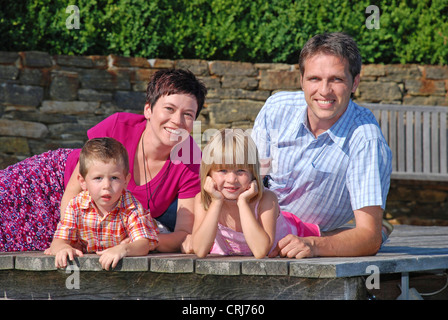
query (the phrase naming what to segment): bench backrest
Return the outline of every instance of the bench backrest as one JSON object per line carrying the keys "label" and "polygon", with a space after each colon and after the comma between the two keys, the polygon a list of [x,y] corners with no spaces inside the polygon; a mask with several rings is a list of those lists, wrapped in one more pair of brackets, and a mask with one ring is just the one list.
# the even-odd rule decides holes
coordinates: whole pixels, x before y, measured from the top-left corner
{"label": "bench backrest", "polygon": [[441,181],[448,181],[447,164],[447,117],[448,107],[430,106],[392,105],[381,104],[359,103],[363,106],[370,109],[374,114],[393,153],[392,174],[391,178],[396,179],[426,180]]}

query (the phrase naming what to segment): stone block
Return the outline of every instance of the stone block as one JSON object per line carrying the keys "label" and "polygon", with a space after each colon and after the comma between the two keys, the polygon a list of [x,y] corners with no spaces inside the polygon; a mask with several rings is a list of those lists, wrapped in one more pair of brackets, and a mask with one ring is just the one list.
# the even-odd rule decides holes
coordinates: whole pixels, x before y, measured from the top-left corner
{"label": "stone block", "polygon": [[107,58],[107,56],[92,55],[87,57],[92,61],[93,65],[94,68],[101,69],[106,69],[108,65]]}
{"label": "stone block", "polygon": [[0,64],[15,64],[20,57],[18,53],[17,52],[1,51],[0,52]]}
{"label": "stone block", "polygon": [[6,104],[11,105],[27,106],[36,107],[40,104],[43,99],[44,92],[42,87],[24,85],[20,85],[8,83],[2,83],[0,86],[0,101]]}
{"label": "stone block", "polygon": [[442,80],[447,79],[448,79],[448,66],[425,66],[424,68],[426,75],[426,79]]}
{"label": "stone block", "polygon": [[403,104],[408,105],[422,105],[441,106],[448,106],[448,97],[438,96],[415,96],[407,95],[403,97]]}
{"label": "stone block", "polygon": [[151,68],[151,66],[148,60],[142,57],[128,57],[118,56],[112,54],[108,56],[109,64],[109,66],[118,67],[122,67],[127,68],[131,67],[142,68]]}
{"label": "stone block", "polygon": [[260,102],[248,100],[224,100],[220,103],[211,105],[209,109],[210,109],[211,117],[213,117],[214,123],[228,123],[238,121],[254,121],[260,110],[264,104],[264,102]]}
{"label": "stone block", "polygon": [[14,269],[14,256],[12,255],[0,255],[0,270],[3,270]]}
{"label": "stone block", "polygon": [[14,154],[19,155],[27,155],[31,152],[30,151],[28,144],[27,139],[22,137],[0,137],[0,153]]}
{"label": "stone block", "polygon": [[84,89],[112,90],[130,90],[131,86],[130,81],[130,72],[123,70],[96,70],[94,69],[90,70],[86,69],[85,71],[79,73],[79,78],[81,83],[81,87]]}
{"label": "stone block", "polygon": [[289,71],[279,70],[281,71],[273,70],[262,70],[260,73],[260,77],[259,90],[298,90],[301,88],[300,79],[300,72],[296,70],[297,71]]}
{"label": "stone block", "polygon": [[204,77],[198,77],[199,80],[205,85],[208,90],[211,89],[220,88],[221,86],[220,78],[215,76],[211,76],[211,77],[206,76]]}
{"label": "stone block", "polygon": [[401,82],[406,79],[419,79],[423,76],[421,70],[418,65],[405,65],[396,64],[392,65],[385,65],[386,76],[377,78],[380,81],[391,82],[389,81]]}
{"label": "stone block", "polygon": [[440,95],[442,96],[446,94],[445,85],[444,81],[440,81],[421,79],[423,80],[405,79],[405,88],[408,94],[413,95],[422,95],[426,96],[431,95]]}
{"label": "stone block", "polygon": [[87,57],[83,56],[62,55],[56,55],[55,58],[57,64],[61,66],[77,67],[82,68],[90,68],[94,67],[94,64],[92,60]]}
{"label": "stone block", "polygon": [[15,269],[19,270],[36,271],[51,271],[56,270],[55,263],[55,257],[53,256],[38,254],[29,254],[27,255],[20,255],[16,256],[15,261]]}
{"label": "stone block", "polygon": [[385,76],[386,74],[386,69],[385,65],[379,64],[371,64],[367,65],[363,65],[361,71],[361,77],[376,77]]}
{"label": "stone block", "polygon": [[19,74],[19,70],[16,66],[10,65],[0,65],[0,79],[15,80],[17,79]]}
{"label": "stone block", "polygon": [[146,95],[144,92],[126,91],[116,91],[113,97],[113,101],[119,109],[124,110],[143,110],[144,106],[146,102]]}
{"label": "stone block", "polygon": [[251,90],[256,89],[258,86],[258,81],[259,80],[254,77],[248,77],[244,76],[240,77],[236,76],[232,76],[224,75],[221,80],[222,84],[222,88],[237,88]]}
{"label": "stone block", "polygon": [[92,89],[79,89],[78,92],[78,96],[79,100],[84,101],[112,101],[112,99],[113,93],[111,92],[94,90]]}
{"label": "stone block", "polygon": [[[216,260],[214,259],[209,258],[203,259],[196,260],[196,273],[201,274],[225,275],[240,275],[241,273],[240,268],[241,270],[241,262],[233,260],[221,259],[217,258]],[[223,257],[226,258],[228,257]]]}
{"label": "stone block", "polygon": [[166,59],[150,59],[149,61],[152,67],[158,69],[169,69],[174,68],[174,64],[175,64],[174,60]]}
{"label": "stone block", "polygon": [[265,275],[276,276],[287,275],[289,274],[288,261],[278,260],[257,259],[255,260],[242,261],[242,274],[253,275],[260,275],[264,276]]}
{"label": "stone block", "polygon": [[26,51],[20,53],[22,57],[23,65],[27,67],[52,67],[53,63],[51,57],[47,52],[35,51]]}
{"label": "stone block", "polygon": [[254,65],[257,69],[262,70],[272,70],[281,71],[279,70],[286,71],[291,71],[294,69],[294,65],[278,63],[255,63]]}
{"label": "stone block", "polygon": [[42,102],[42,106],[40,109],[41,113],[59,114],[77,115],[84,114],[95,114],[99,107],[99,102],[77,101],[55,101],[47,100]]}
{"label": "stone block", "polygon": [[209,65],[211,74],[221,76],[225,75],[234,76],[247,76],[251,77],[258,76],[258,72],[257,68],[255,68],[254,64],[246,62],[221,61],[213,61],[209,63]]}
{"label": "stone block", "polygon": [[52,79],[50,87],[50,97],[55,100],[59,100],[66,101],[75,100],[77,99],[78,91],[79,84],[78,73],[74,72],[64,71],[57,71],[52,73]]}
{"label": "stone block", "polygon": [[240,89],[223,89],[217,88],[219,89],[212,89],[208,90],[207,99],[213,99],[219,101],[227,99],[243,99],[259,101],[265,101],[270,95],[270,91],[264,91],[260,90],[252,91]]}
{"label": "stone block", "polygon": [[39,139],[46,137],[49,131],[47,127],[43,124],[35,122],[31,122],[18,120],[10,120],[0,119],[0,136],[12,136]]}
{"label": "stone block", "polygon": [[389,101],[399,100],[403,97],[399,87],[397,83],[393,82],[385,82],[361,81],[358,88],[359,92],[359,99],[363,101],[374,102]]}
{"label": "stone block", "polygon": [[46,86],[50,84],[51,82],[51,74],[50,69],[42,68],[36,69],[38,68],[22,68],[20,71],[19,79],[21,83],[27,85]]}
{"label": "stone block", "polygon": [[153,69],[139,69],[141,68],[134,70],[131,74],[131,82],[135,82],[142,81],[146,83],[148,83],[153,74],[157,72],[159,70]]}
{"label": "stone block", "polygon": [[175,61],[175,67],[181,69],[187,69],[197,76],[208,76],[209,74],[208,62],[204,60],[192,59],[181,59]]}
{"label": "stone block", "polygon": [[185,259],[184,257],[180,258],[172,258],[154,257],[156,258],[151,258],[150,263],[150,272],[175,273],[190,273],[194,272],[194,263],[193,259]]}

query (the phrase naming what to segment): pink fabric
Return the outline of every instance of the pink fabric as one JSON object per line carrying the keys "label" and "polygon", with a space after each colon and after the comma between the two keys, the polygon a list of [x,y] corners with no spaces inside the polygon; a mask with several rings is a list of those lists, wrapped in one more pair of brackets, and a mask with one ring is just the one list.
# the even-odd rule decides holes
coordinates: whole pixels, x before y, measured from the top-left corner
{"label": "pink fabric", "polygon": [[[214,244],[210,252],[211,253],[223,255],[253,255],[248,245],[242,232],[238,232],[228,227],[222,225],[218,223],[218,230]],[[314,236],[320,236],[321,234],[318,225],[309,223],[302,222],[298,217],[288,212],[281,211],[277,219],[276,226],[276,232],[273,246],[270,251],[272,251],[280,240],[287,235],[290,234],[296,235],[301,237]],[[256,203],[255,210],[255,214],[258,219],[258,206],[259,202]]]}
{"label": "pink fabric", "polygon": [[[182,152],[178,155],[183,162],[176,160],[178,159],[167,160],[160,172],[148,183],[148,191],[152,196],[149,206],[152,217],[156,218],[163,214],[176,197],[180,199],[193,198],[200,190],[199,170],[201,153],[200,149],[194,141],[192,137],[189,138],[176,147],[181,146]],[[137,186],[133,178],[135,154],[141,135],[145,129],[146,121],[145,116],[129,113],[117,113],[107,118],[92,128],[88,132],[88,139],[107,136],[114,138],[122,143],[128,151],[131,177],[128,189],[142,204],[146,209],[148,205],[147,193],[145,185]],[[68,159],[66,172],[65,183],[67,183],[70,176],[74,169],[79,158],[79,151],[71,154]]]}

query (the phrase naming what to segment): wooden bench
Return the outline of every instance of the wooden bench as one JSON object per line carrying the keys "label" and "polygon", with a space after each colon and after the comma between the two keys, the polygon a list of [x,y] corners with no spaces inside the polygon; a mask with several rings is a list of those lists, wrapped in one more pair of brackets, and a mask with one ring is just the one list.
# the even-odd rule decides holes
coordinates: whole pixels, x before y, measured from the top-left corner
{"label": "wooden bench", "polygon": [[448,107],[436,106],[422,106],[377,104],[361,103],[360,105],[370,109],[374,114],[379,123],[385,137],[388,142],[393,154],[392,173],[391,179],[427,180],[434,181],[448,181],[447,162],[447,115]]}

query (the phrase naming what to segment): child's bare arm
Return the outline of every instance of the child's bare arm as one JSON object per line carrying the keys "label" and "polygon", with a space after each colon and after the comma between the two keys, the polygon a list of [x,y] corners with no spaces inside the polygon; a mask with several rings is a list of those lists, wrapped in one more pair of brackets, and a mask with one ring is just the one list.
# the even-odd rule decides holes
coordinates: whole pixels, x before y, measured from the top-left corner
{"label": "child's bare arm", "polygon": [[115,268],[118,263],[123,257],[130,256],[143,256],[148,254],[151,250],[155,249],[157,245],[157,241],[145,238],[141,238],[135,241],[127,243],[122,242],[121,244],[115,246],[102,251],[97,251],[97,253],[100,257],[99,261],[104,269],[109,270],[109,267]]}
{"label": "child's bare arm", "polygon": [[262,258],[266,256],[273,245],[275,234],[276,222],[278,215],[278,205],[271,193],[267,191],[263,192],[263,196],[261,200],[258,209],[259,218],[257,219],[249,204],[250,195],[256,193],[257,187],[253,181],[249,190],[241,195],[238,200],[238,206],[240,210],[240,216],[243,232],[248,245],[252,252],[255,258]]}

